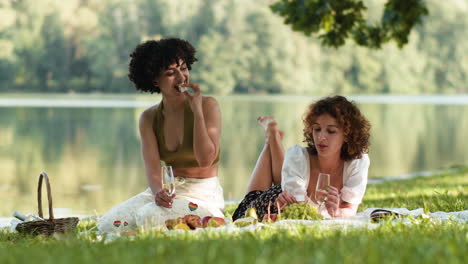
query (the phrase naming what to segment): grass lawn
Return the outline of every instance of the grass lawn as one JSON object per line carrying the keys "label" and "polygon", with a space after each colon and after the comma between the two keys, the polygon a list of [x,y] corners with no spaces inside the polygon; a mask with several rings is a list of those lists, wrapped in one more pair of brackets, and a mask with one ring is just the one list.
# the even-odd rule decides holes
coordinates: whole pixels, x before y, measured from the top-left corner
{"label": "grass lawn", "polygon": [[[77,233],[95,228],[95,223],[81,223],[76,233],[49,238],[43,237],[25,237],[16,233],[0,232],[0,263],[90,263],[219,263],[393,263],[466,263],[468,256],[468,224],[459,224],[453,221],[438,224],[428,219],[415,219],[410,226],[396,221],[387,221],[373,229],[356,228],[334,229],[317,226],[293,226],[289,229],[278,229],[273,226],[266,226],[260,231],[230,233],[213,230],[201,233],[183,232],[171,236],[161,233],[138,233],[132,238],[123,237],[108,243],[96,240],[91,234],[81,235]],[[377,185],[369,185],[361,210],[372,207],[402,207],[413,209],[424,207],[432,212],[468,210],[468,168],[464,167],[455,173],[416,178],[409,180],[389,182]],[[232,213],[232,206],[225,211]]]}

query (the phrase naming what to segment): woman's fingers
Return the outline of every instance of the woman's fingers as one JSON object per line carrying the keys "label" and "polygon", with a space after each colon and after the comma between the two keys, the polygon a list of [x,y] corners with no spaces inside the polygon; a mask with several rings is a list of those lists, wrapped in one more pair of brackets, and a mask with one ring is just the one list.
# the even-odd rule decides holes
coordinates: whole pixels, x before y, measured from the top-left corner
{"label": "woman's fingers", "polygon": [[326,189],[329,191],[338,193],[339,192],[337,188],[333,186],[329,185]]}
{"label": "woman's fingers", "polygon": [[282,196],[280,194],[276,200],[275,204],[277,204],[281,209],[283,206],[286,202]]}
{"label": "woman's fingers", "polygon": [[329,214],[333,217],[335,216],[336,212],[338,209],[338,204],[332,201],[327,201],[325,204],[326,207]]}
{"label": "woman's fingers", "polygon": [[283,194],[285,198],[288,203],[297,203],[297,202],[294,196],[293,196],[286,191],[284,191]]}
{"label": "woman's fingers", "polygon": [[284,208],[287,205],[293,203],[297,203],[295,197],[288,193],[289,192],[283,191],[278,197],[275,203],[277,203],[280,207],[280,209]]}
{"label": "woman's fingers", "polygon": [[189,93],[188,91],[184,91],[184,93],[190,104],[190,107],[194,113],[203,113],[201,89],[199,85],[192,83],[184,85],[190,88],[193,90],[193,94]]}
{"label": "woman's fingers", "polygon": [[340,195],[338,189],[332,186],[328,186],[326,190],[326,195],[327,195],[325,203],[325,205],[329,214],[334,217],[338,208],[339,208],[340,200]]}
{"label": "woman's fingers", "polygon": [[325,203],[327,207],[338,207],[338,203],[339,205],[338,201],[337,201],[333,199],[328,199]]}
{"label": "woman's fingers", "polygon": [[195,96],[199,95],[201,92],[201,88],[198,84],[192,83],[187,83],[189,84],[184,84],[185,87],[187,87],[191,88],[194,92],[195,93],[191,94],[186,91],[183,93],[187,93],[185,94],[188,95],[192,97]]}
{"label": "woman's fingers", "polygon": [[317,190],[318,193],[326,197],[328,195],[328,191],[322,190]]}
{"label": "woman's fingers", "polygon": [[340,199],[339,194],[337,192],[329,191],[327,194],[327,202],[339,203]]}
{"label": "woman's fingers", "polygon": [[284,208],[288,203],[289,202],[285,199],[284,195],[280,195],[279,197],[278,195],[277,202],[277,203],[280,207],[280,209]]}
{"label": "woman's fingers", "polygon": [[339,193],[338,189],[333,186],[329,186],[331,185],[327,186],[326,191],[329,193]]}
{"label": "woman's fingers", "polygon": [[171,205],[167,202],[163,200],[158,197],[155,197],[155,201],[156,205],[167,208],[171,208]]}
{"label": "woman's fingers", "polygon": [[172,200],[174,199],[175,195],[176,194],[169,196],[165,190],[160,190],[155,196],[155,200],[156,204],[163,207],[170,208],[172,207]]}
{"label": "woman's fingers", "polygon": [[336,196],[329,195],[329,196],[326,202],[325,203],[325,207],[326,207],[329,214],[333,217],[335,216],[337,209],[338,211],[339,205],[339,198]]}
{"label": "woman's fingers", "polygon": [[328,189],[330,190],[326,191],[326,193],[328,197],[333,196],[339,197],[339,192],[336,190]]}
{"label": "woman's fingers", "polygon": [[326,188],[327,196],[335,196],[339,197],[339,193],[338,189],[332,186],[329,186]]}

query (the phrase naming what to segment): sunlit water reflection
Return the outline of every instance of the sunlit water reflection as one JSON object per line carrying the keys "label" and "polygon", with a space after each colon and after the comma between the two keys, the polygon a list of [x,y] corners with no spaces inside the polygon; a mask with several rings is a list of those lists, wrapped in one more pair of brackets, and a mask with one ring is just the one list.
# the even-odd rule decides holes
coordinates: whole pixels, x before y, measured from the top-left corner
{"label": "sunlit water reflection", "polygon": [[[134,96],[52,96],[44,98],[37,98],[30,96],[1,96],[0,101],[0,167],[2,175],[0,182],[0,198],[4,201],[0,211],[0,216],[10,216],[13,211],[36,212],[37,204],[36,198],[38,174],[45,170],[50,176],[52,185],[54,208],[70,208],[78,214],[101,214],[114,205],[145,189],[146,183],[140,152],[140,146],[137,125],[139,114],[147,107],[158,101],[160,97]],[[463,143],[468,129],[468,100],[466,96],[446,97],[429,96],[415,97],[354,97],[372,125],[370,178],[393,176],[415,171],[439,169],[458,164],[465,164],[468,159],[468,150]],[[285,131],[284,147],[302,143],[302,125],[301,118],[308,104],[317,98],[296,97],[228,96],[219,98],[223,117],[220,175],[226,200],[237,199],[242,197],[255,162],[264,141],[262,131],[255,121],[258,115],[276,115],[281,129]]]}

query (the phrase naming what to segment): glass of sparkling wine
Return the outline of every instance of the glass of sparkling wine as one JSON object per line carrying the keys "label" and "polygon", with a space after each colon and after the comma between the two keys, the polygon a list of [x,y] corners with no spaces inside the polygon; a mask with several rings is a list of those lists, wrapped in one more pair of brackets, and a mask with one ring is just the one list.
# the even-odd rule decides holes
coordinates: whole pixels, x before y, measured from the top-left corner
{"label": "glass of sparkling wine", "polygon": [[317,182],[315,193],[315,200],[319,203],[319,207],[318,210],[320,214],[320,212],[321,206],[326,202],[327,198],[327,193],[326,189],[330,184],[330,175],[328,174],[323,173],[319,173],[319,176]]}
{"label": "glass of sparkling wine", "polygon": [[162,176],[161,174],[162,182],[162,188],[166,191],[169,196],[172,196],[175,192],[175,179],[172,168],[171,166],[163,166],[162,169]]}

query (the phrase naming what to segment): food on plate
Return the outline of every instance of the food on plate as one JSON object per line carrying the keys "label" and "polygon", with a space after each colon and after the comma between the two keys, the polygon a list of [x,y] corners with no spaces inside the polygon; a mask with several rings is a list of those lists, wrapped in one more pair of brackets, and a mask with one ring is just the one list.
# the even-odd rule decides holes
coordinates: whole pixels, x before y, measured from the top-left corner
{"label": "food on plate", "polygon": [[177,224],[184,223],[185,225],[185,222],[183,218],[179,217],[180,218],[173,219],[169,219],[165,221],[165,224],[168,229],[174,229],[174,228]]}
{"label": "food on plate", "polygon": [[258,216],[256,212],[255,208],[252,207],[248,209],[245,214],[245,217],[251,217],[257,220],[258,222]]}
{"label": "food on plate", "polygon": [[209,227],[219,227],[227,224],[226,223],[224,219],[225,218],[217,217],[207,216],[202,219],[202,225],[204,228]]}
{"label": "food on plate", "polygon": [[196,215],[187,215],[183,218],[184,220],[184,221],[190,228],[190,229],[194,230],[194,229],[202,227],[202,222],[200,216]]}
{"label": "food on plate", "polygon": [[189,231],[187,230],[191,230],[189,226],[188,225],[183,223],[179,223],[180,224],[176,224],[174,227],[174,229],[179,229]]}
{"label": "food on plate", "polygon": [[[185,216],[174,219],[169,219],[165,221],[166,227],[170,230],[174,229],[193,230],[198,228],[213,227],[219,227],[227,224],[224,219],[225,218],[208,216],[201,218],[197,215],[190,214]],[[185,228],[188,227],[188,229]]]}

